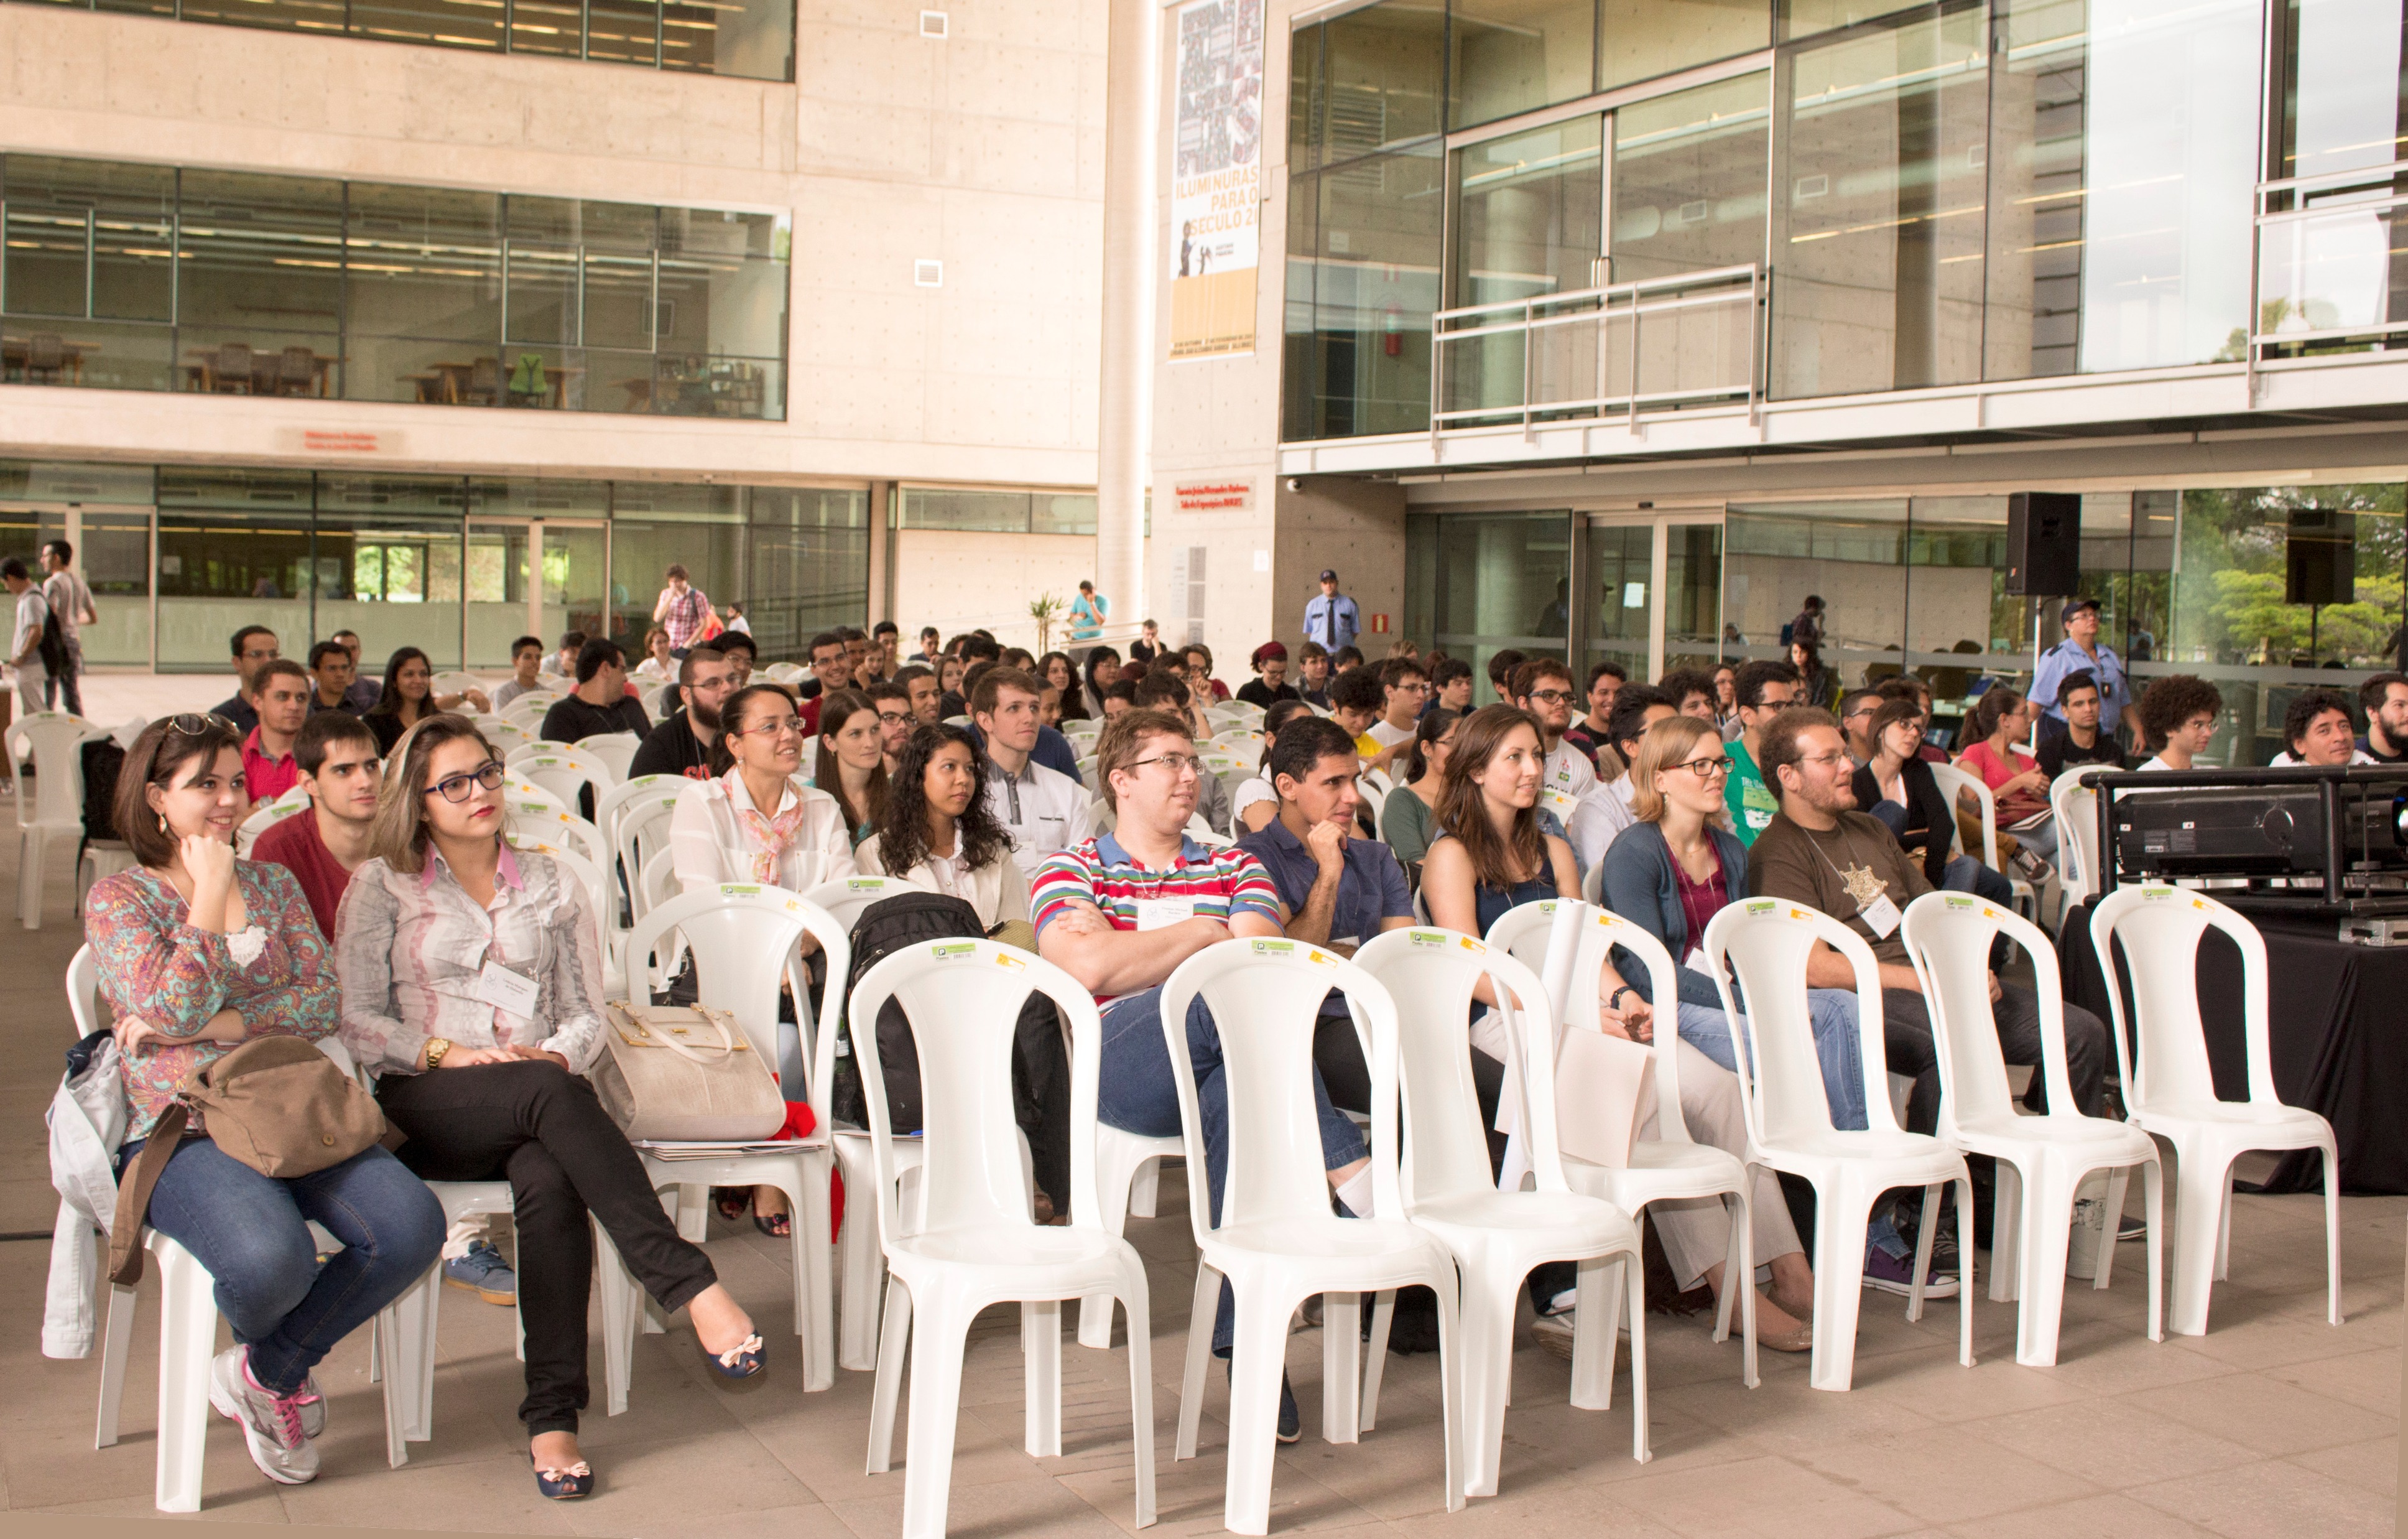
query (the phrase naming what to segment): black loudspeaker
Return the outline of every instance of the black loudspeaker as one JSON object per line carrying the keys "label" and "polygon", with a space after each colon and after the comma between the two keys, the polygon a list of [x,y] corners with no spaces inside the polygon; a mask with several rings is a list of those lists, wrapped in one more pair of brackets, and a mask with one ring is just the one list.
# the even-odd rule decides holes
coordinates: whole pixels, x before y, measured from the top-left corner
{"label": "black loudspeaker", "polygon": [[2286,544],[2286,604],[2327,605],[2355,602],[2355,514],[2332,510],[2295,509],[2289,511]]}
{"label": "black loudspeaker", "polygon": [[2009,498],[2008,540],[2005,593],[2019,596],[2071,597],[2079,593],[2081,497],[2076,493],[2014,493]]}

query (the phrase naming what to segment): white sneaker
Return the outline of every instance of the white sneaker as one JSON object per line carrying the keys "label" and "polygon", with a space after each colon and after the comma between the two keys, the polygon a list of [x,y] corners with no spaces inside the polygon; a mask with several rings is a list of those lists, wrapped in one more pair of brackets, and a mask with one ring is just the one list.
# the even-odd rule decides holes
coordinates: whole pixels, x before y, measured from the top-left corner
{"label": "white sneaker", "polygon": [[[319,1470],[319,1453],[305,1431],[305,1399],[310,1394],[310,1386],[281,1398],[257,1386],[247,1369],[247,1346],[236,1345],[218,1355],[211,1365],[209,1402],[220,1413],[242,1426],[251,1458],[265,1475],[279,1483],[298,1485],[314,1479]],[[322,1400],[319,1401],[320,1424],[322,1428]]]}

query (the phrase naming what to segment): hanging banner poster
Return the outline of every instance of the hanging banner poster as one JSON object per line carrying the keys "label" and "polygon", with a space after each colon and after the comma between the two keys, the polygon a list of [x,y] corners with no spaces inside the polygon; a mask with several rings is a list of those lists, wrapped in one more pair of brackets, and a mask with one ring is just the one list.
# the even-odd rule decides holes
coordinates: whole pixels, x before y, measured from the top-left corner
{"label": "hanging banner poster", "polygon": [[1193,0],[1177,10],[1176,111],[1170,224],[1170,359],[1251,353],[1255,346],[1256,282],[1260,235],[1262,95],[1264,65],[1263,0]]}

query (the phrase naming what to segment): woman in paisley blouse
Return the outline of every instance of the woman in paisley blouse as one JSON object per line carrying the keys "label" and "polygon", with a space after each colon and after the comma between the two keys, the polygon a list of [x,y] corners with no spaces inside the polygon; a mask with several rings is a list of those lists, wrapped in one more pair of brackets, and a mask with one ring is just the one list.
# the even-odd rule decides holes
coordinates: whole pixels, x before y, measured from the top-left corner
{"label": "woman in paisley blouse", "polygon": [[[299,885],[283,867],[236,858],[233,833],[249,810],[238,734],[216,715],[181,714],[154,723],[135,741],[119,781],[114,817],[140,865],[95,884],[85,900],[85,936],[98,961],[99,987],[114,1014],[130,1117],[121,1160],[131,1163],[186,1078],[251,1037],[283,1035],[322,1042],[339,1027],[335,969]],[[149,1209],[150,1227],[185,1246],[208,1272],[236,1343],[212,1363],[210,1402],[242,1426],[253,1462],[273,1481],[295,1485],[315,1477],[326,1407],[310,1370],[333,1346],[409,1287],[436,1262],[445,1229],[440,1206],[423,1184],[380,1145],[308,1177],[266,1177],[217,1148],[196,1118],[157,1182]],[[322,1264],[308,1225],[315,1219],[343,1245]]]}
{"label": "woman in paisley blouse", "polygon": [[588,1214],[606,1230],[634,1277],[665,1310],[687,1309],[710,1364],[729,1378],[761,1372],[763,1343],[700,1249],[677,1235],[636,1155],[583,1075],[603,1051],[599,933],[580,881],[541,853],[511,850],[503,836],[503,765],[469,719],[443,713],[419,723],[400,741],[380,798],[370,849],[347,890],[336,928],[343,1038],[380,1079],[378,1096],[389,1120],[407,1136],[400,1158],[426,1179],[511,1183],[527,1388],[519,1409],[542,1494],[562,1499],[586,1495],[594,1478],[577,1446],[579,1414],[588,1402],[587,1327],[593,1260]]}

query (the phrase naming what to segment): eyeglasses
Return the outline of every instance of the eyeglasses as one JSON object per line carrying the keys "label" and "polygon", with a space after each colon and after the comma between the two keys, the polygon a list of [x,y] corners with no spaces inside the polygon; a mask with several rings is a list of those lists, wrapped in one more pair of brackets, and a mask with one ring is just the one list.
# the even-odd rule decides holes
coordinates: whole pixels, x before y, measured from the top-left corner
{"label": "eyeglasses", "polygon": [[802,734],[802,725],[796,716],[788,715],[757,723],[739,731],[730,731],[726,735],[732,737],[749,735],[767,735],[773,737]]}
{"label": "eyeglasses", "polygon": [[1571,692],[1561,690],[1532,690],[1526,698],[1533,700],[1551,705],[1572,702],[1576,698]]}
{"label": "eyeglasses", "polygon": [[907,712],[893,712],[880,711],[877,715],[882,723],[889,725],[898,725],[906,723],[912,719]]}
{"label": "eyeglasses", "polygon": [[166,721],[172,730],[186,736],[199,736],[213,730],[234,731],[236,726],[227,718],[214,712],[187,712],[171,715]]}
{"label": "eyeglasses", "polygon": [[1398,692],[1412,695],[1427,695],[1431,686],[1426,682],[1413,682],[1390,686]]}
{"label": "eyeglasses", "polygon": [[1835,753],[1819,755],[1802,756],[1798,762],[1803,765],[1827,766],[1835,766],[1842,763],[1852,762],[1852,756],[1843,750]]}
{"label": "eyeglasses", "polygon": [[1130,762],[1122,768],[1134,770],[1148,765],[1159,763],[1168,766],[1174,779],[1200,770],[1201,759],[1194,755],[1164,754]]}
{"label": "eyeglasses", "polygon": [[466,802],[472,793],[472,788],[491,791],[499,789],[506,780],[506,770],[500,762],[489,760],[476,771],[449,776],[428,788],[427,794],[438,793],[449,802],[457,803]]}
{"label": "eyeglasses", "polygon": [[1734,761],[1726,755],[1687,761],[1666,768],[1689,770],[1702,782],[1727,775],[1734,768]]}

